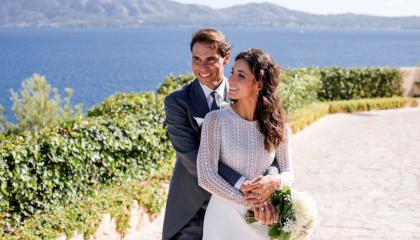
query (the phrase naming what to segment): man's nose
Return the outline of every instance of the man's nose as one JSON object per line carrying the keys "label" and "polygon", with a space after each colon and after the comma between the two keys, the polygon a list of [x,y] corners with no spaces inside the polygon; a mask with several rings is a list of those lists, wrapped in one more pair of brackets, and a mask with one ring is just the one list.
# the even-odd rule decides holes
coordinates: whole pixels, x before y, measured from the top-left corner
{"label": "man's nose", "polygon": [[199,65],[200,69],[208,69],[207,62],[203,61],[205,62],[201,62]]}

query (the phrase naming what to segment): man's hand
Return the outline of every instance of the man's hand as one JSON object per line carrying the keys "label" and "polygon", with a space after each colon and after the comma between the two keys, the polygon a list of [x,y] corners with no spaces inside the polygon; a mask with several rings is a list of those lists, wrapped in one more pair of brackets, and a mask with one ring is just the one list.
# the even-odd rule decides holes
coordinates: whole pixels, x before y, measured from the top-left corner
{"label": "man's hand", "polygon": [[248,187],[251,183],[251,181],[249,180],[245,180],[242,184],[240,188],[240,190],[245,196],[245,192],[246,193],[244,189],[248,188]]}
{"label": "man's hand", "polygon": [[262,207],[268,201],[270,201],[271,194],[282,185],[278,178],[270,175],[266,176],[261,176],[256,178],[251,181],[248,180],[243,183],[240,190],[244,193],[244,200],[250,204],[256,207]]}
{"label": "man's hand", "polygon": [[274,207],[271,203],[269,203],[265,206],[261,207],[254,207],[253,205],[252,209],[254,213],[255,218],[262,224],[266,225],[270,225],[276,223],[278,220],[278,214]]}

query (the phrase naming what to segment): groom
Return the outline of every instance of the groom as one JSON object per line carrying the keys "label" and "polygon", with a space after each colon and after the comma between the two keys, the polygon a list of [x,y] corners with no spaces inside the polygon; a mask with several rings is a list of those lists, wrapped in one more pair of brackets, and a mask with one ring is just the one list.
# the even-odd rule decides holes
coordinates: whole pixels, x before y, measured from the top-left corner
{"label": "groom", "polygon": [[[230,46],[224,34],[216,29],[207,28],[194,32],[190,45],[190,49],[192,53],[192,68],[196,79],[167,96],[164,103],[165,107],[167,130],[172,144],[176,152],[176,163],[170,184],[162,235],[162,240],[177,239],[197,240],[202,238],[204,214],[211,195],[206,191],[198,186],[196,159],[200,143],[200,134],[202,121],[208,112],[220,108],[222,102],[227,100],[228,85],[227,80],[224,76],[224,67],[231,57]],[[220,161],[218,170],[220,175],[230,184],[243,192],[250,182]],[[278,175],[278,168],[270,167],[270,175]],[[259,215],[264,219],[265,215]]]}

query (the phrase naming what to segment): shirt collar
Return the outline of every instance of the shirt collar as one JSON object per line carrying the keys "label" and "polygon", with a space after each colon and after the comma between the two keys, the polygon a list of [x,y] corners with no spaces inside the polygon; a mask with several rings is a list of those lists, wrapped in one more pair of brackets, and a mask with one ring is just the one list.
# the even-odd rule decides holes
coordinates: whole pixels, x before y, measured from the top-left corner
{"label": "shirt collar", "polygon": [[224,76],[224,78],[220,85],[215,89],[214,90],[210,88],[200,82],[201,89],[202,88],[205,95],[206,99],[210,96],[211,92],[216,91],[219,96],[223,99],[225,98],[225,92],[227,81],[227,80]]}

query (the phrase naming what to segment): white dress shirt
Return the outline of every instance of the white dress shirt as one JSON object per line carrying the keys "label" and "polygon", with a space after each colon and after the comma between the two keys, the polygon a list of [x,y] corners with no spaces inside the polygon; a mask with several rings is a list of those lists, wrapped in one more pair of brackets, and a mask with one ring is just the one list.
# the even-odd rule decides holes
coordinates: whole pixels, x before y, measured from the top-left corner
{"label": "white dress shirt", "polygon": [[213,102],[213,99],[211,95],[210,95],[213,91],[217,92],[215,93],[215,97],[217,102],[218,107],[219,105],[220,107],[222,102],[225,98],[225,87],[227,83],[227,79],[224,79],[220,85],[215,89],[214,90],[205,85],[201,84],[201,82],[200,81],[201,88],[202,88],[206,98],[209,110],[211,109],[211,106]]}

